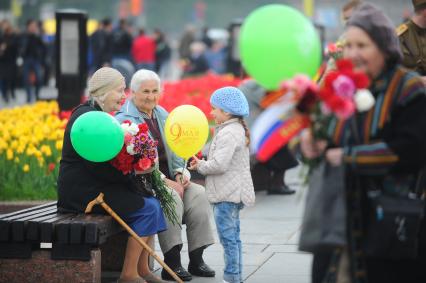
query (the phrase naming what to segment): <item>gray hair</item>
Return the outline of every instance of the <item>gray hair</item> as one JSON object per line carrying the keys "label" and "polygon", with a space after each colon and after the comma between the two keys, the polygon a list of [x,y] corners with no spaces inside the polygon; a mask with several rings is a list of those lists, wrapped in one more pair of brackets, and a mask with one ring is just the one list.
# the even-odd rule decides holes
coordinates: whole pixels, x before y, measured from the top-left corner
{"label": "gray hair", "polygon": [[95,97],[91,96],[89,96],[89,98],[91,105],[94,105],[94,101],[95,102],[100,105],[103,110],[103,108],[104,102],[106,98],[111,92],[109,91],[101,95]]}
{"label": "gray hair", "polygon": [[153,80],[158,82],[159,88],[161,85],[161,81],[158,75],[154,72],[150,70],[144,69],[140,69],[133,75],[130,83],[130,87],[131,91],[136,92],[140,89],[142,83],[146,81]]}

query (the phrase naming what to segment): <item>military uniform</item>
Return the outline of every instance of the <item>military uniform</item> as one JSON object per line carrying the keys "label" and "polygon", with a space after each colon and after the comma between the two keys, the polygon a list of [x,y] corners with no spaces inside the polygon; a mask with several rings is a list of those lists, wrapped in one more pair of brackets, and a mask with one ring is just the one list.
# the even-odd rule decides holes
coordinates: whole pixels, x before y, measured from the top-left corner
{"label": "military uniform", "polygon": [[[422,28],[418,26],[411,20],[400,25],[396,30],[398,36],[401,44],[401,49],[403,53],[403,65],[408,68],[416,71],[422,75],[422,76],[426,76],[426,28]],[[413,3],[415,8],[418,5],[424,5],[426,2],[425,0],[414,0]]]}

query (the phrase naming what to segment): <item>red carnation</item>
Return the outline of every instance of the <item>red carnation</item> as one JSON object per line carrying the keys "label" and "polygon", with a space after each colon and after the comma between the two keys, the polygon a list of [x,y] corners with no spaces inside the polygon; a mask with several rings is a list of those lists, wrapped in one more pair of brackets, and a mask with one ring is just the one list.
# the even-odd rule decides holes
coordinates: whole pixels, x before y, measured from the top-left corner
{"label": "red carnation", "polygon": [[122,174],[127,174],[131,172],[132,168],[133,157],[127,153],[127,151],[125,147],[123,145],[123,147],[116,157],[111,161],[111,164],[118,169],[124,173]]}
{"label": "red carnation", "polygon": [[147,133],[149,128],[147,124],[145,123],[140,124],[138,125],[139,131],[139,133]]}
{"label": "red carnation", "polygon": [[354,81],[355,84],[358,89],[363,89],[368,87],[370,82],[368,76],[363,73],[355,73],[353,77]]}
{"label": "red carnation", "polygon": [[339,71],[344,72],[352,72],[353,68],[354,67],[352,62],[350,60],[346,59],[342,59],[337,61],[336,62],[336,66]]}
{"label": "red carnation", "polygon": [[138,171],[144,171],[150,168],[152,164],[152,161],[148,158],[142,158],[134,165],[134,169]]}

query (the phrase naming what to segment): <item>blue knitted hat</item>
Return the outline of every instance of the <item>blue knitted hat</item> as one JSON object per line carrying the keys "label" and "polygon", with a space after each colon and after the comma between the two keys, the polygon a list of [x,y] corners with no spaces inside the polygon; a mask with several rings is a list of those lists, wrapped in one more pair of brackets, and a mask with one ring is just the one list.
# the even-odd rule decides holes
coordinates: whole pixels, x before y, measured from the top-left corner
{"label": "blue knitted hat", "polygon": [[245,96],[238,88],[234,87],[224,87],[216,90],[212,95],[210,99],[211,105],[233,115],[245,117],[249,116],[249,106],[247,100]]}

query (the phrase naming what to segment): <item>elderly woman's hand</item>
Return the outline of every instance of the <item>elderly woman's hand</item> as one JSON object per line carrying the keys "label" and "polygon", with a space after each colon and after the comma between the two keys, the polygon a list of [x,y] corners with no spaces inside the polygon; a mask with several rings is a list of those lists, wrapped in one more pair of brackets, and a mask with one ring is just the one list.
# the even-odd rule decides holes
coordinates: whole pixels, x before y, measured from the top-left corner
{"label": "elderly woman's hand", "polygon": [[421,78],[424,85],[426,88],[426,76],[422,76]]}
{"label": "elderly woman's hand", "polygon": [[183,174],[179,173],[177,174],[176,174],[175,178],[176,182],[182,185],[185,190],[188,186],[189,186],[190,182],[189,178]]}
{"label": "elderly woman's hand", "polygon": [[182,200],[183,200],[184,191],[184,187],[181,184],[167,178],[165,180],[166,185],[170,188],[177,192],[177,193]]}
{"label": "elderly woman's hand", "polygon": [[307,158],[309,159],[313,159],[318,157],[323,153],[327,146],[327,141],[323,140],[314,140],[311,131],[307,130],[302,133],[300,142],[302,154]]}
{"label": "elderly woman's hand", "polygon": [[343,158],[343,149],[341,148],[331,148],[333,149],[328,149],[325,154],[326,160],[333,166],[338,166],[342,164]]}

